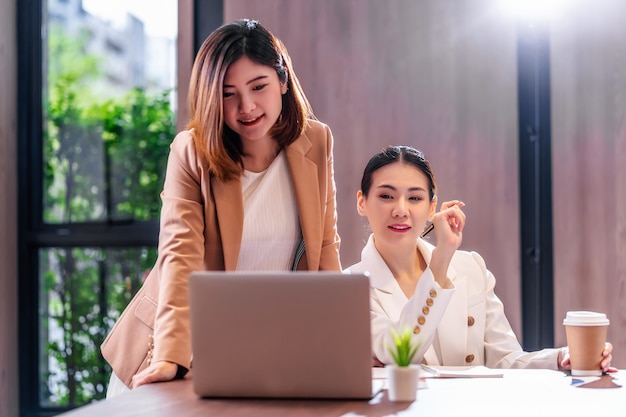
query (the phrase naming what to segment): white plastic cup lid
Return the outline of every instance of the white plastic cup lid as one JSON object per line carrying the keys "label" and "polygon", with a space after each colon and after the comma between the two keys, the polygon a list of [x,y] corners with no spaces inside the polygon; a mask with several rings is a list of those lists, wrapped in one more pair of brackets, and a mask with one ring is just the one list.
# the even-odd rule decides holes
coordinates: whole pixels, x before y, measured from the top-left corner
{"label": "white plastic cup lid", "polygon": [[609,321],[605,314],[596,312],[586,311],[571,311],[566,313],[566,317],[563,322],[563,325],[580,326],[598,326],[609,325]]}

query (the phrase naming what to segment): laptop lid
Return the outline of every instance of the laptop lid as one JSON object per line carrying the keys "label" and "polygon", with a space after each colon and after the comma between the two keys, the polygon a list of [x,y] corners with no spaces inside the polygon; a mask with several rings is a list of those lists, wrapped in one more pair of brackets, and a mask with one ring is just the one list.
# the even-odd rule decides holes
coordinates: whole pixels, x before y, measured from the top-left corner
{"label": "laptop lid", "polygon": [[313,398],[369,399],[373,396],[369,297],[369,278],[363,274],[343,274],[338,272],[241,272],[204,271],[192,273],[189,280],[191,325],[193,357],[193,384],[195,392],[202,397]]}

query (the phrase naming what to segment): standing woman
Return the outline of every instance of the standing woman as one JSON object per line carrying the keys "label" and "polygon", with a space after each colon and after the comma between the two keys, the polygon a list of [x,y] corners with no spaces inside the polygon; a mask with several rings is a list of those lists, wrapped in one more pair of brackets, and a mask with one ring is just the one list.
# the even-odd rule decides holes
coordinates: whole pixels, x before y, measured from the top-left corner
{"label": "standing woman", "polygon": [[333,172],[333,138],[329,127],[317,120],[294,72],[285,46],[256,20],[243,19],[221,26],[205,40],[196,57],[192,70],[189,92],[190,120],[186,129],[178,134],[171,145],[162,197],[158,258],[143,286],[127,307],[102,345],[102,354],[113,369],[107,397],[144,384],[182,377],[190,369],[192,359],[188,301],[188,276],[194,270],[340,270],[339,239],[336,223],[336,193]]}
{"label": "standing woman", "polygon": [[[348,269],[354,272],[369,271],[371,286],[371,316],[373,352],[376,364],[390,364],[393,360],[388,350],[392,343],[390,333],[391,327],[410,328],[421,345],[414,358],[415,362],[447,366],[482,365],[495,368],[533,368],[570,369],[567,348],[525,352],[520,345],[504,313],[503,305],[494,292],[495,279],[478,253],[459,250],[466,218],[462,210],[464,204],[457,200],[443,203],[441,211],[437,212],[436,181],[431,165],[420,151],[406,146],[392,146],[373,156],[364,170],[360,189],[357,194],[357,209],[360,215],[367,218],[372,232],[361,256],[361,261]],[[437,243],[434,247],[419,236],[429,220],[433,222]],[[601,365],[604,371],[609,370],[612,347],[608,342]]]}

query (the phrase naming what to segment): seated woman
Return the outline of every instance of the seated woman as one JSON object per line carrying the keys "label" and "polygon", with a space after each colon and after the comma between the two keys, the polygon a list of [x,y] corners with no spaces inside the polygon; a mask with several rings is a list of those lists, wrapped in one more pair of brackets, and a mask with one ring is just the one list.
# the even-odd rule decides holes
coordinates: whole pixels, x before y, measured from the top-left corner
{"label": "seated woman", "polygon": [[[444,203],[437,213],[436,180],[430,164],[419,150],[405,146],[392,146],[371,157],[364,171],[360,189],[357,193],[357,210],[360,215],[367,218],[372,232],[361,256],[361,261],[347,269],[353,272],[369,271],[371,283],[371,310],[373,351],[375,364],[390,364],[393,360],[387,348],[392,344],[390,329],[410,327],[421,345],[413,361],[434,365],[483,365],[494,368],[542,368],[566,370],[570,367],[567,348],[554,348],[533,352],[525,352],[519,343],[505,315],[502,303],[494,292],[495,279],[478,253],[459,250],[466,218],[462,210],[464,204],[457,200]],[[428,221],[432,222],[437,243],[435,247],[419,237]],[[607,343],[601,364],[603,371],[610,370],[612,345]]]}

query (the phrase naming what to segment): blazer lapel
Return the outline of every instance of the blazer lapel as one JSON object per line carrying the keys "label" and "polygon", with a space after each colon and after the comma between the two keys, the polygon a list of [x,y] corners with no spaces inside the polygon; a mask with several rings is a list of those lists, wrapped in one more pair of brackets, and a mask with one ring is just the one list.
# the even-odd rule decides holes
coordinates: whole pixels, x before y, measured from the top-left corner
{"label": "blazer lapel", "polygon": [[292,180],[298,208],[300,224],[305,245],[305,251],[309,269],[317,270],[319,266],[321,245],[317,243],[321,240],[320,230],[322,232],[320,188],[318,184],[318,166],[305,155],[312,146],[307,136],[303,135],[286,148],[285,151]]}
{"label": "blazer lapel", "polygon": [[225,270],[232,271],[236,270],[241,244],[243,228],[243,199],[241,187],[241,181],[239,177],[230,181],[224,182],[212,177],[211,180],[211,186],[213,191],[219,227],[219,231],[224,255],[224,262]]}
{"label": "blazer lapel", "polygon": [[366,245],[362,251],[361,257],[363,265],[363,269],[369,271],[370,285],[376,293],[379,301],[383,309],[393,321],[397,321],[400,317],[403,307],[407,302],[407,298],[400,288],[385,262],[376,249],[372,235],[370,235]]}

